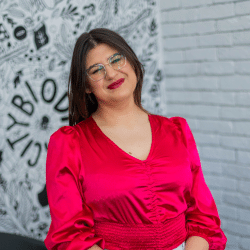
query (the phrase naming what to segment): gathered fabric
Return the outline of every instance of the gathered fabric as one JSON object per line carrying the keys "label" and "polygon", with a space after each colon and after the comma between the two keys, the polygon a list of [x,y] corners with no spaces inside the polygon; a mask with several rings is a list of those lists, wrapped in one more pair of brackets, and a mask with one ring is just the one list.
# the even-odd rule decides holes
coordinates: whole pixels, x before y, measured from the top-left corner
{"label": "gathered fabric", "polygon": [[209,243],[209,250],[225,250],[227,239],[221,228],[221,222],[214,199],[205,181],[198,152],[194,138],[187,121],[181,117],[168,118],[164,116],[149,114],[148,118],[151,126],[152,138],[151,148],[146,160],[140,160],[125,152],[108,137],[103,132],[98,126],[92,116],[74,126],[65,126],[57,130],[50,138],[47,155],[46,166],[46,184],[51,216],[51,224],[45,242],[47,249],[72,250],[86,250],[96,244],[103,249],[115,250],[130,249],[160,249],[171,250],[179,246],[188,238],[192,236],[201,236]]}
{"label": "gathered fabric", "polygon": [[181,214],[173,219],[165,221],[164,223],[154,224],[125,224],[109,222],[100,222],[94,221],[94,227],[96,235],[105,239],[105,248],[109,249],[118,250],[122,249],[137,250],[141,249],[146,250],[161,250],[163,249],[168,250],[172,250],[182,244],[186,239],[185,218],[185,214]]}

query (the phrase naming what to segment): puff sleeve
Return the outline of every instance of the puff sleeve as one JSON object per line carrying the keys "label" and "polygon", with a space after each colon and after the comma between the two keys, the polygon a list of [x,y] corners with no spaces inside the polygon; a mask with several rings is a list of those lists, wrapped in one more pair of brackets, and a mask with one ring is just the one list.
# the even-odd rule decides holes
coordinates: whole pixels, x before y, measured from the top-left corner
{"label": "puff sleeve", "polygon": [[79,135],[75,128],[70,126],[64,126],[56,131],[50,138],[47,154],[46,165],[46,181],[47,193],[51,217],[51,224],[47,235],[44,241],[47,249],[58,250],[85,250],[97,244],[103,249],[105,244],[103,239],[95,236],[95,233],[93,227],[94,223],[91,209],[87,205],[84,201],[83,192],[81,188],[81,182],[83,178],[80,174],[80,170],[82,167],[82,157],[80,151]]}
{"label": "puff sleeve", "polygon": [[193,135],[187,122],[184,118],[180,117],[173,117],[169,119],[171,119],[177,126],[181,132],[184,143],[188,150],[191,165],[192,177],[192,186],[190,198],[187,202],[188,206],[186,213],[186,220],[187,238],[194,236],[199,236],[205,239],[209,244],[209,250],[224,250],[226,246],[227,239],[224,233],[220,227],[221,223],[215,202],[211,193],[205,181],[202,170],[199,156],[195,141]]}

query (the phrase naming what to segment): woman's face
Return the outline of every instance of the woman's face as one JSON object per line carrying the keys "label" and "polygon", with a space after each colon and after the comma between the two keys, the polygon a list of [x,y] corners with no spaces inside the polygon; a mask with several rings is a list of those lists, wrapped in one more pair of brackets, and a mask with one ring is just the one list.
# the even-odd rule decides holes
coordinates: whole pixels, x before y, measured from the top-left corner
{"label": "woman's face", "polygon": [[[108,64],[108,59],[118,52],[120,52],[105,44],[98,44],[94,49],[90,50],[87,56],[86,61],[86,69],[88,69],[92,66],[96,64],[104,64],[106,72],[106,76],[102,79],[98,81],[94,81],[87,76],[88,82],[91,87],[86,89],[86,93],[92,92],[95,96],[97,100],[99,105],[112,102],[117,102],[132,98],[134,99],[133,93],[136,87],[137,82],[137,78],[134,70],[127,59],[126,64],[120,69],[116,70]],[[124,80],[122,84],[117,88],[109,88],[109,85],[117,81],[118,80]]]}

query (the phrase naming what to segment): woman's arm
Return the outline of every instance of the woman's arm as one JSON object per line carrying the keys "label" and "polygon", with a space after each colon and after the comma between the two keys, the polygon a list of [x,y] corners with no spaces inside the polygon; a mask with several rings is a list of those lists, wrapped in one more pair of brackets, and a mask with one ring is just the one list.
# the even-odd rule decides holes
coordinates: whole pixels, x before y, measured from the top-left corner
{"label": "woman's arm", "polygon": [[86,202],[84,197],[82,185],[83,177],[80,173],[84,167],[81,153],[80,136],[78,132],[74,127],[64,126],[55,132],[50,138],[47,155],[46,164],[46,181],[47,193],[51,217],[51,224],[46,238],[44,241],[47,249],[53,249],[68,250],[79,249],[86,250],[93,246],[98,244],[103,250],[105,244],[104,239],[95,235],[93,215],[93,212]]}
{"label": "woman's arm", "polygon": [[95,244],[96,245],[94,245],[90,248],[87,250],[101,250],[103,249],[99,247],[99,246]]}
{"label": "woman's arm", "polygon": [[[186,196],[187,208],[185,212],[186,220],[186,226],[187,234],[186,239],[188,239],[192,236],[197,236],[201,237],[208,242],[210,248],[205,248],[205,249],[217,249],[224,250],[226,247],[227,238],[221,228],[221,223],[215,201],[210,190],[205,181],[202,169],[199,155],[193,135],[191,130],[187,122],[184,118],[178,117],[173,117],[172,120],[175,124],[180,132],[184,143],[188,151],[189,155],[190,163],[190,167],[192,175],[192,186],[190,194]],[[200,248],[199,243],[194,242],[187,245],[192,244],[187,249],[191,250],[196,249],[204,249],[204,248]]]}
{"label": "woman's arm", "polygon": [[189,237],[186,241],[186,245],[185,250],[209,250],[209,245],[207,241],[203,238],[198,236],[193,236]]}

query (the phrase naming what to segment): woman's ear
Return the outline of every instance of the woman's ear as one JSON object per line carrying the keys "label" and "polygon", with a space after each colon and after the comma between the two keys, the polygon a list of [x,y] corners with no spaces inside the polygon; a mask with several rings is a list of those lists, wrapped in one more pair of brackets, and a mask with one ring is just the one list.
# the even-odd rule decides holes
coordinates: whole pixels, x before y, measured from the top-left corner
{"label": "woman's ear", "polygon": [[85,92],[88,94],[92,93],[90,92],[92,91],[88,88],[86,88]]}
{"label": "woman's ear", "polygon": [[91,91],[91,87],[89,83],[87,81],[86,86],[85,93],[89,94],[93,91]]}

